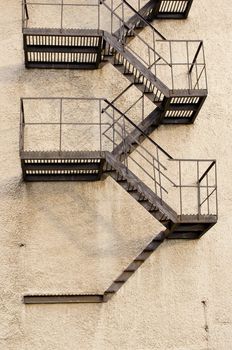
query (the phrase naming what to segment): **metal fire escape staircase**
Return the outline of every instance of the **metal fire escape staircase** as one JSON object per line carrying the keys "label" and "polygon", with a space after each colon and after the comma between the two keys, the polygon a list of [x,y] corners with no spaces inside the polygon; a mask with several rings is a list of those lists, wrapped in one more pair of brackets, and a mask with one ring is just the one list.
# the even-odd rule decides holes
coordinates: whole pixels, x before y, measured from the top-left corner
{"label": "metal fire escape staircase", "polygon": [[[159,1],[148,1],[142,8],[139,0],[136,9],[127,1],[119,1],[116,6],[112,1],[104,0],[91,5],[97,14],[97,29],[64,29],[63,9],[65,5],[61,3],[61,21],[60,28],[32,28],[28,27],[30,23],[28,13],[28,8],[30,3],[24,2],[23,11],[23,34],[25,57],[25,64],[27,68],[56,68],[79,69],[97,69],[102,61],[107,60],[123,75],[157,106],[163,111],[162,124],[185,124],[194,122],[207,96],[207,87],[204,51],[202,41],[182,40],[168,40],[155,29],[150,22],[162,14],[162,18],[186,18],[193,1],[181,0]],[[177,82],[180,66],[185,75],[187,81],[184,87],[180,87]],[[133,37],[137,41],[140,49],[144,51],[145,57],[131,47],[130,42]],[[148,44],[139,33],[146,27],[151,40]],[[102,20],[103,15],[110,18],[110,23],[105,30]],[[165,70],[166,79],[162,79],[162,70]],[[177,53],[180,57],[175,61]],[[178,46],[182,53],[177,52]]]}
{"label": "metal fire escape staircase", "polygon": [[[137,126],[120,110],[107,100],[97,99],[54,98],[46,99],[26,98],[21,101],[21,131],[20,144],[23,173],[25,181],[44,181],[95,180],[109,176],[135,200],[157,220],[164,226],[164,230],[157,235],[157,232],[153,239],[129,265],[102,295],[24,295],[24,302],[29,304],[33,303],[100,302],[106,302],[112,297],[162,243],[166,239],[198,239],[217,222],[217,189],[216,160],[174,159]],[[76,101],[84,101],[90,106],[94,101],[99,107],[99,122],[89,123],[82,122],[73,124],[69,122],[68,126],[84,128],[94,137],[92,144],[87,145],[89,149],[98,147],[98,151],[78,152],[63,150],[64,136],[61,131],[66,127],[67,123],[41,123],[26,122],[24,106],[28,102],[42,102],[48,100],[55,101],[58,105],[63,106]],[[59,130],[57,143],[61,147],[54,151],[45,151],[27,150],[30,142],[28,135],[32,135],[28,130],[42,125],[43,127],[58,126]],[[61,120],[66,119],[61,109]],[[74,138],[74,146],[79,138]],[[49,139],[53,138],[50,132]],[[95,132],[91,133],[92,128]]]}
{"label": "metal fire escape staircase", "polygon": [[[99,2],[97,6],[99,16],[102,5],[112,18],[116,18],[119,24],[116,31],[78,29],[57,29],[23,28],[25,63],[27,68],[74,68],[93,69],[98,68],[100,63],[107,60],[130,81],[130,85],[112,102],[100,99],[89,99],[89,103],[97,101],[99,112],[99,121],[94,123],[66,123],[63,118],[63,106],[67,101],[84,100],[59,98],[51,99],[59,104],[60,115],[58,121],[45,123],[26,120],[25,103],[29,101],[40,101],[41,99],[21,99],[20,154],[24,181],[94,181],[106,176],[110,176],[149,213],[164,226],[164,230],[158,234],[120,275],[102,295],[24,295],[24,302],[29,304],[38,303],[106,302],[113,296],[159,246],[166,239],[195,239],[200,237],[217,222],[217,185],[215,160],[204,160],[174,159],[148,136],[161,124],[188,124],[194,121],[207,95],[207,86],[203,46],[201,41],[197,43],[196,49],[190,61],[190,41],[178,41],[186,47],[187,63],[176,63],[187,68],[188,88],[174,89],[175,79],[172,51],[175,42],[166,40],[149,22],[156,18],[186,18],[192,3],[186,0],[151,0],[144,7],[135,9],[125,0],[119,3],[124,14],[125,8],[134,14],[127,19],[116,14],[115,9],[106,1]],[[98,140],[94,150],[80,151],[81,146],[75,145],[76,151],[63,147],[63,131],[65,126],[85,126],[90,129],[98,128]],[[28,127],[42,126],[58,126],[58,146],[56,150],[50,151],[28,146]],[[134,86],[142,96],[123,112],[117,107],[117,102]],[[136,53],[131,45],[132,38],[145,45],[148,55],[148,61]],[[171,87],[167,86],[156,73],[161,66],[170,69]],[[135,120],[126,114],[139,102],[142,102],[141,115]],[[170,60],[166,59],[156,48],[158,40],[169,47]],[[146,43],[139,33],[145,27],[151,30],[153,46]],[[188,168],[194,167],[194,179],[185,184],[186,164]],[[146,115],[144,106],[148,98],[156,107]],[[23,26],[28,20],[28,5],[24,0],[23,13]],[[169,198],[169,189],[175,190],[175,194]],[[190,190],[194,190],[194,196],[190,199]],[[188,192],[188,199],[184,198],[184,191]],[[204,58],[199,64],[199,55]]]}

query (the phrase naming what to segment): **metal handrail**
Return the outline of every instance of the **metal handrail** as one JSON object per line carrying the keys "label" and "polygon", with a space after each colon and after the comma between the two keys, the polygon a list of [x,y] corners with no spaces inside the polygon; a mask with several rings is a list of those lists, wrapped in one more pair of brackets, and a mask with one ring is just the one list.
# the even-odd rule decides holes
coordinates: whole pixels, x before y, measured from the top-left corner
{"label": "metal handrail", "polygon": [[140,128],[131,120],[122,112],[119,109],[106,99],[103,100],[108,104],[114,109],[121,115],[136,129],[144,136],[154,145],[161,151],[170,159],[172,159],[174,158],[159,145],[146,134],[145,135],[144,131]]}
{"label": "metal handrail", "polygon": [[142,20],[146,25],[147,26],[149,27],[160,36],[162,40],[166,40],[166,39],[154,26],[150,23],[137,11],[127,2],[129,1],[123,0],[122,1],[122,3],[126,4],[128,8],[130,8],[131,11],[135,13],[134,14],[140,18],[140,20]]}
{"label": "metal handrail", "polygon": [[[108,107],[107,111],[103,111],[111,118],[111,126],[107,128],[103,134],[113,145],[115,147],[120,144],[121,140],[123,159],[119,158],[119,160],[123,161],[125,166],[130,169],[130,164],[129,160],[135,164],[137,169],[154,182],[154,192],[164,201],[164,194],[168,195],[169,191],[163,183],[165,179],[168,183],[179,191],[179,199],[180,219],[185,213],[184,207],[185,201],[183,197],[183,190],[196,188],[197,192],[197,196],[195,198],[196,209],[199,219],[202,214],[202,209],[205,203],[207,207],[207,215],[213,215],[218,216],[217,190],[216,179],[216,170],[214,176],[215,184],[210,184],[208,180],[208,175],[214,166],[216,166],[216,161],[207,159],[167,159],[177,163],[177,169],[179,182],[174,181],[164,172],[168,169],[159,161],[159,152],[156,157],[149,149],[149,145],[145,146],[130,132],[126,130],[130,130],[127,124],[134,125],[128,117],[123,113],[116,109],[121,116],[115,119],[111,116]],[[182,166],[182,162],[196,163],[197,169],[197,177],[195,182],[190,184],[185,184],[184,181]],[[201,176],[199,172],[199,163],[211,163]],[[113,134],[119,135],[120,140],[115,145],[115,137],[107,135],[112,130]],[[132,156],[137,153],[142,159],[142,163]],[[207,182],[205,185],[200,183],[207,177]],[[128,154],[128,145],[131,151]],[[211,199],[215,200],[214,201],[212,206]],[[146,136],[147,141],[151,139]],[[123,141],[128,139],[127,143]],[[155,143],[155,147],[159,150]],[[157,174],[159,179],[157,181]],[[216,197],[212,198],[214,194]],[[165,171],[161,170],[162,167]],[[206,190],[206,196],[204,193]]]}
{"label": "metal handrail", "polygon": [[[197,58],[200,52],[203,48],[202,41],[199,41],[200,43],[192,62],[178,63],[173,62],[172,55],[172,43],[177,42],[181,42],[181,40],[168,40],[150,23],[126,0],[121,0],[119,5],[124,9],[123,14],[126,8],[143,23],[147,27],[151,30],[152,43],[150,44],[145,40],[136,32],[135,28],[128,25],[124,18],[124,15],[120,16],[115,12],[117,8],[114,8],[113,1],[108,6],[106,0],[96,0],[96,2],[91,4],[81,3],[65,3],[61,0],[55,4],[51,2],[44,3],[37,0],[22,0],[22,11],[23,20],[22,18],[23,28],[28,26],[28,6],[32,5],[53,6],[58,6],[61,8],[60,21],[61,32],[63,29],[63,14],[64,8],[68,6],[77,7],[97,7],[96,17],[97,15],[97,29],[100,30],[102,26],[102,15],[101,8],[104,6],[111,14],[111,23],[115,18],[119,23],[119,29],[115,32],[112,31],[112,22],[111,25],[111,34],[114,35],[119,31],[122,41],[122,45],[126,46],[126,34],[128,30],[143,44],[148,55],[144,57],[136,50],[127,46],[127,50],[141,61],[142,64],[153,74],[154,71],[154,78],[158,78],[157,73],[158,67],[163,65],[168,68],[168,80],[170,80],[171,90],[175,90],[175,83],[174,70],[175,66],[185,65],[189,83],[188,90],[194,90],[199,89],[199,85],[204,75],[204,85],[207,90],[207,79],[205,62],[203,65],[197,63]],[[160,41],[167,42],[170,46],[170,61],[161,55],[156,44]],[[195,66],[196,73],[196,80],[192,75],[192,71]],[[200,72],[198,72],[198,67],[200,66]],[[194,41],[189,40],[186,43]],[[140,5],[138,1],[138,9]]]}

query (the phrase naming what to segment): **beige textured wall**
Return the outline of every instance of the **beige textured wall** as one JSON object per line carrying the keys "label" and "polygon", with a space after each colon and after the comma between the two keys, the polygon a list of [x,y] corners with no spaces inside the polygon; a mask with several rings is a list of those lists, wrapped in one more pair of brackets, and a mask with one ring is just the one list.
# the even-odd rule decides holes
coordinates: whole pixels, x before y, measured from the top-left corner
{"label": "beige textured wall", "polygon": [[231,1],[195,0],[188,21],[161,21],[156,25],[167,38],[204,39],[208,70],[209,96],[195,124],[191,126],[161,127],[152,136],[175,157],[201,157],[218,158],[219,202],[220,216],[218,224],[199,241],[167,241],[149,259],[108,304],[84,305],[25,306],[21,300],[23,293],[102,292],[126,265],[162,227],[110,179],[98,183],[22,184],[18,151],[19,97],[24,96],[105,96],[112,99],[126,83],[110,64],[97,71],[65,71],[25,70],[23,60],[20,0],[2,0],[0,4],[0,37],[1,43],[0,66],[0,118],[1,122],[0,139],[0,213],[0,349],[5,350],[129,350],[232,350],[232,251],[231,228],[232,195],[231,136],[231,56],[232,52],[231,33]]}

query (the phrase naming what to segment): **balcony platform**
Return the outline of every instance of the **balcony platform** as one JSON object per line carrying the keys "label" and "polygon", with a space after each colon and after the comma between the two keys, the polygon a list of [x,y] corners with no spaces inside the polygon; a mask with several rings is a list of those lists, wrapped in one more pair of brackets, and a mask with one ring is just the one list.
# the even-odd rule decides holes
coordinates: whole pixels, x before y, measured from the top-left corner
{"label": "balcony platform", "polygon": [[26,68],[43,68],[68,69],[97,69],[101,61],[101,57],[103,37],[103,32],[99,30],[68,29],[40,28],[32,28],[28,29],[23,29],[23,37],[25,57],[25,64]]}
{"label": "balcony platform", "polygon": [[49,152],[23,151],[20,154],[24,181],[30,182],[47,181],[96,181],[100,180],[103,170],[103,166],[105,161],[103,155],[99,152],[58,152],[53,151]]}

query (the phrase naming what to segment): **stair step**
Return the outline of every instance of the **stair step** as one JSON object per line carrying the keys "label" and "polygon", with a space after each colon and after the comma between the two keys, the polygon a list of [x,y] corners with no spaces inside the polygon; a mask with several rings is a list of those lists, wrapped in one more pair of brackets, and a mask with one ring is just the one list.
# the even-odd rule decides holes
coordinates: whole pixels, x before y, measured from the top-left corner
{"label": "stair step", "polygon": [[127,189],[128,194],[129,193],[133,192],[137,192],[137,189],[135,188],[130,188],[132,189]]}
{"label": "stair step", "polygon": [[126,183],[127,182],[122,182],[120,185],[123,189],[127,191],[128,193],[137,192],[137,189],[129,184],[128,182]]}
{"label": "stair step", "polygon": [[140,203],[146,202],[149,201],[145,198],[140,198],[142,199],[138,199],[139,204]]}
{"label": "stair step", "polygon": [[147,203],[143,203],[144,208],[148,211],[151,212],[159,211],[160,210],[148,201]]}
{"label": "stair step", "polygon": [[126,182],[128,181],[125,179],[117,179],[117,182],[119,183],[123,182],[121,183]]}

